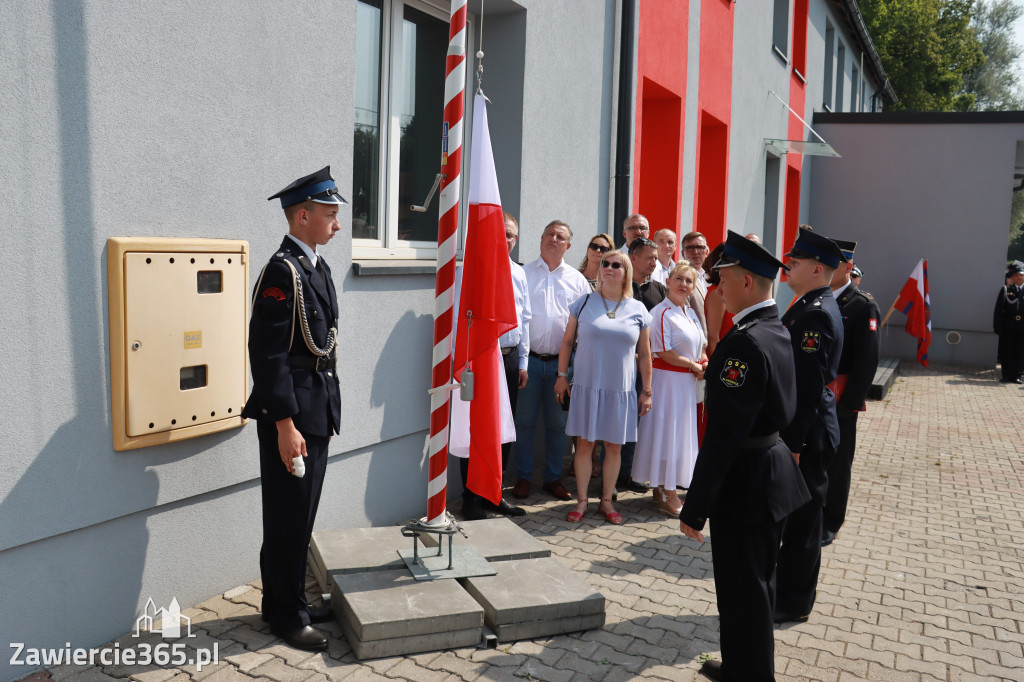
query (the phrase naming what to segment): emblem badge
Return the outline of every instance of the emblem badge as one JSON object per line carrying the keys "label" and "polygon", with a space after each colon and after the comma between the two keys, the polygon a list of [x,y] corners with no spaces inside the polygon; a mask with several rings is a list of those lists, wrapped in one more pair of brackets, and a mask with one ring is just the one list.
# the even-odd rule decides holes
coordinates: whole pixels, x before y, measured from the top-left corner
{"label": "emblem badge", "polygon": [[801,349],[805,352],[810,353],[817,352],[820,348],[820,333],[815,331],[808,330],[804,332],[803,338],[800,344]]}
{"label": "emblem badge", "polygon": [[873,318],[869,318],[869,330],[872,331],[878,331],[878,328],[877,319]]}
{"label": "emblem badge", "polygon": [[722,370],[720,377],[722,383],[726,386],[732,388],[738,387],[742,385],[744,381],[748,366],[744,361],[729,358],[726,362]]}
{"label": "emblem badge", "polygon": [[278,301],[284,301],[286,297],[285,293],[281,289],[277,287],[270,287],[265,289],[264,289],[261,295],[264,298],[273,298]]}

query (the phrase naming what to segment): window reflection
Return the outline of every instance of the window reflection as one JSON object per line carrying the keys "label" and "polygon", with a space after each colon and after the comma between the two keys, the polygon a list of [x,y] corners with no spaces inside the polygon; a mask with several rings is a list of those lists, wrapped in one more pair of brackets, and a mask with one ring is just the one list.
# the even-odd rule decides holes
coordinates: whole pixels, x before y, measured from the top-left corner
{"label": "window reflection", "polygon": [[445,63],[448,43],[448,27],[447,23],[410,7],[405,6],[402,36],[402,63],[398,95],[398,110],[400,130],[398,206],[398,240],[436,242],[438,224],[436,203],[425,213],[410,212],[410,205],[423,202],[440,168]]}
{"label": "window reflection", "polygon": [[380,0],[361,0],[357,5],[355,119],[354,128],[352,210],[352,238],[381,239],[378,225],[380,188],[379,183],[380,141],[381,35],[382,8]]}

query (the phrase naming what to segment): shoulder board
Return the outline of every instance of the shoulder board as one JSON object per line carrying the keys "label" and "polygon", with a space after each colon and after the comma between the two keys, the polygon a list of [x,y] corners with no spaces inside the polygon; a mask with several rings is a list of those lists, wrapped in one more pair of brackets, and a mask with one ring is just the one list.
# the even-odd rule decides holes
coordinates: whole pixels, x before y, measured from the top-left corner
{"label": "shoulder board", "polygon": [[856,293],[864,298],[869,301],[873,301],[875,300],[873,296],[869,293],[861,290],[857,290]]}

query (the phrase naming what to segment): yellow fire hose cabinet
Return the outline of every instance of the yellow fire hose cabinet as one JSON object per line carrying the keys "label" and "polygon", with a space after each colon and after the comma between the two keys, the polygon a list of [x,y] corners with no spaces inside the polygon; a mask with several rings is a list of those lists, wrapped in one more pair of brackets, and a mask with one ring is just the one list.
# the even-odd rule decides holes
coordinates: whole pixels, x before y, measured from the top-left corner
{"label": "yellow fire hose cabinet", "polygon": [[185,439],[242,426],[246,422],[240,415],[248,390],[247,337],[249,243],[241,240],[111,237],[107,243],[112,422],[114,450],[122,451]]}

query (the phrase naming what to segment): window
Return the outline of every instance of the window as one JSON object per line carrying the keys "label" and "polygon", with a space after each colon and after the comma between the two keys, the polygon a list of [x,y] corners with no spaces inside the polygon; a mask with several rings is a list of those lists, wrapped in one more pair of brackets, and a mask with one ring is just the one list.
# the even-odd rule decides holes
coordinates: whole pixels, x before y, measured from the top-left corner
{"label": "window", "polygon": [[773,34],[772,32],[773,49],[783,60],[788,62],[788,51],[789,8],[790,0],[774,0]]}
{"label": "window", "polygon": [[824,79],[823,96],[823,108],[827,111],[832,111],[833,97],[834,51],[835,53],[835,30],[830,22],[826,19],[825,48]]}
{"label": "window", "polygon": [[[437,194],[426,212],[413,212],[409,206],[423,203],[440,169],[444,97],[445,65],[448,43],[448,13],[441,7],[418,0],[357,0],[356,80],[353,162],[352,213],[353,254],[357,258],[433,258],[436,252],[438,212]],[[471,120],[468,97],[465,121]]]}
{"label": "window", "polygon": [[840,112],[844,110],[845,100],[845,62],[846,50],[841,41],[838,44],[836,63],[836,88],[835,111]]}

